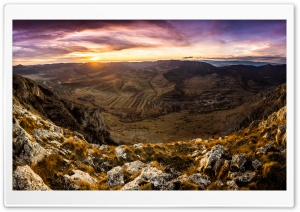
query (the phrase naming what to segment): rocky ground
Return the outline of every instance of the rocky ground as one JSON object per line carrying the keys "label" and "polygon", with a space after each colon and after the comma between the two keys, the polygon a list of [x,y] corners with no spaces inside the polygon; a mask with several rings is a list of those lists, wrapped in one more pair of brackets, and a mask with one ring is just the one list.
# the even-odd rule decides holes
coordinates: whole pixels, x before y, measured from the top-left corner
{"label": "rocky ground", "polygon": [[286,106],[269,116],[263,121],[252,122],[249,127],[227,136],[205,140],[198,138],[187,141],[176,141],[164,144],[160,143],[154,144],[139,143],[132,145],[123,145],[119,146],[92,144],[87,142],[82,134],[56,125],[48,119],[28,110],[16,100],[13,109],[13,190],[20,190],[282,190],[286,189]]}

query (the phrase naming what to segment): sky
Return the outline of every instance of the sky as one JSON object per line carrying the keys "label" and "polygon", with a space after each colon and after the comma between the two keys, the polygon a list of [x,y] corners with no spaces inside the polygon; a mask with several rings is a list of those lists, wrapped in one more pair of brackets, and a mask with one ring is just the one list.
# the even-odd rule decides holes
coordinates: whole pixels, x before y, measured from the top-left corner
{"label": "sky", "polygon": [[148,61],[172,59],[187,60],[233,60],[260,61],[274,63],[286,63],[286,20],[281,20],[13,20],[13,64],[32,65],[36,64],[94,62],[137,61]]}

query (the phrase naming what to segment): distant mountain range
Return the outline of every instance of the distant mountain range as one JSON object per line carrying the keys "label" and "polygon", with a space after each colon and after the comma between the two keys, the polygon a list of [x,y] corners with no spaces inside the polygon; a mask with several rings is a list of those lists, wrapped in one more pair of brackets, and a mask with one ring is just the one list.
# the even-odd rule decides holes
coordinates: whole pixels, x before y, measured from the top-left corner
{"label": "distant mountain range", "polygon": [[205,62],[215,66],[221,66],[238,65],[245,65],[256,66],[269,65],[267,64],[274,65],[283,65],[278,63],[262,62],[254,61],[232,60],[200,60],[200,62]]}

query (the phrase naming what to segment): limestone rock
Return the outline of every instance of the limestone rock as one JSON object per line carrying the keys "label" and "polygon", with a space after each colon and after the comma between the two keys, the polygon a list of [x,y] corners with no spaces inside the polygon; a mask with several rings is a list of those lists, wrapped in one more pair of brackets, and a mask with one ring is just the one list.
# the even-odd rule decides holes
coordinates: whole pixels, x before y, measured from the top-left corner
{"label": "limestone rock", "polygon": [[146,164],[145,164],[138,160],[139,161],[129,162],[131,163],[126,163],[124,164],[124,168],[131,173],[134,174],[143,168],[146,167]]}
{"label": "limestone rock", "polygon": [[127,155],[123,148],[125,146],[123,145],[116,147],[115,152],[117,156],[122,158],[125,159],[126,159]]}
{"label": "limestone rock", "polygon": [[141,143],[136,143],[138,144],[134,144],[133,147],[136,149],[140,148],[144,145]]}
{"label": "limestone rock", "polygon": [[202,172],[202,171],[209,174],[213,174],[211,172],[216,164],[220,163],[221,158],[225,156],[227,152],[227,150],[222,146],[218,144],[219,145],[214,146],[210,151],[208,151],[200,161],[199,171]]}
{"label": "limestone rock", "polygon": [[243,154],[237,154],[232,157],[231,165],[231,169],[234,170],[241,170],[241,171],[245,170],[245,167],[244,166],[247,161],[245,154],[241,153]]}
{"label": "limestone rock", "polygon": [[207,186],[211,184],[211,182],[208,176],[199,174],[200,173],[197,173],[192,175],[188,177],[189,182],[196,184],[197,185],[198,185],[201,190],[205,190],[207,187]]}
{"label": "limestone rock", "polygon": [[14,124],[13,127],[14,136],[13,141],[13,149],[14,163],[17,165],[30,165],[38,163],[40,161],[49,154],[40,144],[34,141],[30,135],[17,124]]}
{"label": "limestone rock", "polygon": [[13,189],[16,190],[51,190],[43,181],[41,177],[36,174],[28,165],[24,165],[26,166],[18,166],[14,172],[13,173]]}
{"label": "limestone rock", "polygon": [[[59,129],[58,132],[54,132],[52,131],[39,128],[39,129],[34,130],[33,135],[34,139],[38,141],[51,141],[53,140],[58,141],[62,141],[61,139],[63,136],[62,132]],[[54,130],[54,127],[53,128]]]}
{"label": "limestone rock", "polygon": [[248,171],[242,174],[242,175],[238,177],[238,182],[245,183],[247,183],[252,182],[255,177],[256,177],[256,173],[254,172]]}
{"label": "limestone rock", "polygon": [[76,181],[80,181],[93,185],[91,184],[96,184],[97,182],[97,180],[89,175],[89,174],[80,170],[71,170],[73,171],[69,174],[71,175],[65,175],[65,178],[69,179],[72,182]]}
{"label": "limestone rock", "polygon": [[141,174],[132,181],[128,183],[123,186],[122,190],[138,190],[140,187],[139,183],[143,182],[147,182],[152,184],[155,190],[172,190],[174,187],[173,183],[170,181],[171,175],[163,172],[155,167],[148,165],[148,166],[142,169]]}
{"label": "limestone rock", "polygon": [[117,186],[124,185],[124,175],[122,167],[118,166],[116,167],[115,167],[109,171],[107,173],[107,178],[109,187],[112,188]]}

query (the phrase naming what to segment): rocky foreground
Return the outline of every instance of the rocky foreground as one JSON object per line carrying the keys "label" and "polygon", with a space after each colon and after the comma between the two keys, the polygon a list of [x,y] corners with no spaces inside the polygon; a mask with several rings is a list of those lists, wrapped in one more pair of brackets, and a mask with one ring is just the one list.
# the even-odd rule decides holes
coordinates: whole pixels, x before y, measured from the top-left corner
{"label": "rocky foreground", "polygon": [[228,136],[203,140],[199,138],[188,141],[180,141],[168,143],[123,145],[119,146],[92,144],[87,142],[82,134],[56,125],[48,119],[37,113],[31,112],[15,100],[13,111],[13,190],[20,190],[282,190],[286,189],[286,107],[282,108],[263,121],[252,122],[249,127]]}

